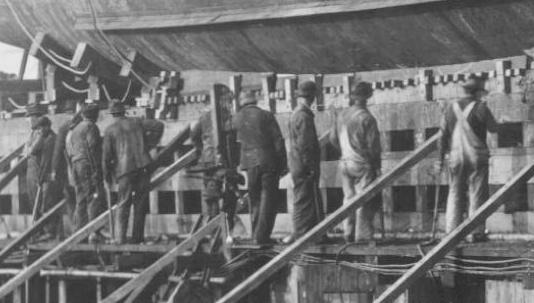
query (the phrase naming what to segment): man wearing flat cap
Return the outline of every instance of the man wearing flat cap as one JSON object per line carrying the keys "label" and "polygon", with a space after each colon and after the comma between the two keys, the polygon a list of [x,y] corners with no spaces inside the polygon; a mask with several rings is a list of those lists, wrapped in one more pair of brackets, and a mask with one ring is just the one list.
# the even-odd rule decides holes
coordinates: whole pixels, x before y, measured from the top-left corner
{"label": "man wearing flat cap", "polygon": [[[329,134],[331,143],[341,151],[341,157],[339,164],[342,180],[342,187],[344,194],[344,204],[356,196],[380,174],[381,166],[381,152],[380,137],[376,120],[367,107],[367,100],[372,96],[373,91],[370,83],[362,81],[356,84],[349,94],[351,106],[341,113]],[[364,242],[372,240],[374,232],[373,223],[373,218],[380,206],[379,194],[376,197],[360,208],[352,215],[347,218],[344,223],[344,239],[348,242]]]}
{"label": "man wearing flat cap", "polygon": [[126,117],[126,110],[123,104],[118,100],[113,100],[109,112],[113,117],[113,122],[105,129],[103,143],[103,156],[102,160],[104,181],[110,185],[114,179],[118,185],[118,202],[123,204],[117,210],[118,223],[115,230],[115,239],[118,244],[126,244],[130,208],[133,203],[134,209],[132,243],[140,243],[144,241],[144,233],[145,215],[148,209],[147,197],[150,180],[150,174],[147,168],[151,162],[148,148],[145,144],[144,131],[141,119]]}
{"label": "man wearing flat cap", "polygon": [[289,124],[289,137],[290,141],[289,164],[289,169],[293,180],[294,202],[293,220],[294,226],[294,230],[292,236],[284,239],[284,243],[290,243],[307,232],[322,220],[324,216],[321,196],[319,190],[318,186],[320,174],[320,148],[314,120],[314,115],[310,107],[315,100],[317,93],[317,88],[314,82],[310,81],[299,84],[298,90],[298,104],[291,116]]}
{"label": "man wearing flat cap", "polygon": [[237,131],[237,139],[240,144],[240,168],[247,171],[248,188],[252,226],[252,238],[258,244],[269,244],[273,242],[270,236],[275,223],[277,207],[276,195],[280,177],[287,172],[287,158],[284,140],[278,122],[272,113],[258,107],[256,97],[252,91],[243,91],[240,96],[239,100],[242,107],[234,118],[233,123],[234,127]]}
{"label": "man wearing flat cap", "polygon": [[[478,76],[471,76],[463,86],[466,96],[458,101],[451,102],[445,109],[441,125],[442,134],[440,148],[440,159],[438,164],[441,170],[446,153],[449,153],[449,168],[450,176],[446,215],[446,232],[449,233],[463,222],[463,210],[468,208],[468,215],[472,215],[488,198],[488,174],[489,152],[486,142],[487,132],[497,132],[498,124],[486,103],[481,100],[487,93],[485,86],[486,79]],[[480,225],[466,240],[471,241],[481,241],[485,240],[484,225]],[[469,196],[469,202],[464,198]]]}
{"label": "man wearing flat cap", "polygon": [[[102,148],[102,143],[100,135],[100,131],[96,123],[99,112],[99,107],[95,104],[85,104],[81,111],[82,121],[76,124],[71,124],[71,129],[66,138],[66,151],[71,171],[72,180],[75,188],[76,198],[76,205],[74,215],[74,220],[75,230],[79,230],[99,215],[103,209],[104,194],[103,187],[103,178],[101,162]],[[94,234],[89,237],[90,242],[98,240]]]}
{"label": "man wearing flat cap", "polygon": [[[27,115],[30,119],[32,131],[25,147],[25,153],[28,158],[26,182],[29,198],[32,205],[34,220],[36,220],[57,202],[57,192],[55,184],[51,180],[51,165],[56,135],[51,128],[51,121],[44,115],[46,111],[41,105],[34,105],[28,108]],[[61,224],[58,224],[58,220],[52,220],[52,222],[44,227],[45,234],[40,238],[43,240],[55,237]]]}

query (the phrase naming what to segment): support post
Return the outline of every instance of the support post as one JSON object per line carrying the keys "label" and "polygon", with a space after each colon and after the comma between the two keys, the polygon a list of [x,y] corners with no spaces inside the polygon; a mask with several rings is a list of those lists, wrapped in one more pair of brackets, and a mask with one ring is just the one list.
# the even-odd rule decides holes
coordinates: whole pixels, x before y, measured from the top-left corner
{"label": "support post", "polygon": [[58,303],[67,303],[67,292],[66,281],[63,279],[59,279],[58,284]]}
{"label": "support post", "polygon": [[237,75],[234,75],[230,77],[229,83],[229,87],[232,92],[233,92],[234,96],[234,102],[233,107],[234,112],[238,112],[240,108],[240,105],[239,96],[242,90],[242,78],[243,78],[241,74]]}
{"label": "support post", "polygon": [[506,72],[511,70],[512,64],[511,60],[501,60],[496,62],[495,61],[496,67],[496,75],[497,85],[496,90],[503,93],[508,94],[511,92],[511,75],[507,75]]}
{"label": "support post", "polygon": [[426,101],[433,101],[433,90],[434,80],[433,71],[429,69],[425,70],[421,70],[419,73],[419,89],[421,94]]}
{"label": "support post", "polygon": [[316,74],[314,77],[314,81],[316,85],[317,89],[316,103],[317,111],[323,111],[325,106],[324,105],[324,98],[323,85],[324,75],[322,74]]}
{"label": "support post", "polygon": [[276,98],[272,95],[276,90],[276,85],[277,77],[276,73],[266,73],[262,79],[262,88],[264,100],[265,103],[268,104],[270,110],[274,115],[277,111],[276,106]]}
{"label": "support post", "polygon": [[291,111],[296,107],[297,103],[295,93],[295,91],[297,87],[297,83],[298,79],[295,77],[291,78],[289,78],[285,79],[284,87],[285,93],[285,100],[286,104],[289,108]]}

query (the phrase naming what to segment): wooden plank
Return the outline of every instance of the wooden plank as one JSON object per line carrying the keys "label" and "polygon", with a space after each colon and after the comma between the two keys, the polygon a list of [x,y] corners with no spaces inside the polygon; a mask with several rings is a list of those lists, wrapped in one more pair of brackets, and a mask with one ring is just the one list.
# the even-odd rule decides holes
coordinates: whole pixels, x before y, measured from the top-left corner
{"label": "wooden plank", "polygon": [[479,225],[481,224],[505,202],[505,199],[520,183],[528,181],[534,174],[534,163],[523,169],[502,187],[471,216],[449,234],[437,245],[430,251],[415,265],[392,285],[374,301],[374,303],[393,302],[394,299],[405,291],[415,281],[429,270],[452,249],[464,238]]}
{"label": "wooden plank", "polygon": [[15,250],[24,244],[28,240],[39,232],[42,231],[42,227],[60,210],[66,204],[66,200],[62,200],[46,213],[36,222],[30,228],[25,231],[18,237],[12,241],[0,251],[0,264]]}
{"label": "wooden plank", "polygon": [[0,171],[3,171],[5,166],[9,165],[12,160],[21,154],[24,148],[24,144],[23,144],[6,156],[0,158]]}
{"label": "wooden plank", "polygon": [[131,292],[139,285],[143,285],[146,279],[151,279],[156,274],[169,265],[179,256],[184,252],[195,247],[196,243],[201,239],[212,233],[213,230],[224,224],[224,214],[220,214],[212,220],[206,225],[201,228],[190,237],[182,242],[177,246],[144,270],[135,278],[127,282],[103,300],[101,303],[115,303],[122,299]]}
{"label": "wooden plank", "polygon": [[125,77],[130,76],[132,70],[133,70],[144,75],[151,76],[156,76],[164,69],[159,66],[148,59],[136,50],[130,50],[126,56],[128,60],[123,60],[120,72],[120,76]]}
{"label": "wooden plank", "polygon": [[[273,6],[267,6],[207,12],[198,12],[178,13],[165,15],[161,14],[140,16],[138,12],[134,14],[130,15],[103,17],[98,17],[99,28],[103,30],[148,29],[195,26],[250,21],[258,21],[274,19],[280,19],[300,17],[306,17],[329,14],[354,12],[430,3],[443,2],[446,0],[385,0],[379,1],[357,0],[346,0],[342,1],[331,1],[327,2],[321,1],[297,4],[276,6],[275,10]],[[94,22],[91,16],[81,16],[76,19],[75,29],[80,30],[94,30]]]}
{"label": "wooden plank", "polygon": [[157,186],[183,168],[194,161],[197,157],[196,149],[192,149],[179,159],[170,166],[162,171],[152,178],[151,187],[153,188]]}
{"label": "wooden plank", "polygon": [[403,174],[431,153],[437,149],[437,142],[442,134],[438,133],[404,159],[400,161],[398,165],[389,172],[381,176],[368,186],[362,193],[348,201],[348,202],[331,214],[287,248],[252,275],[216,302],[223,303],[236,302],[258,286],[280,269],[296,255],[308,247],[313,241],[317,240],[331,228],[337,225],[350,214],[353,214],[355,210],[366,203],[383,189],[392,184],[394,180]]}
{"label": "wooden plank", "polygon": [[[29,279],[44,267],[57,258],[63,253],[67,251],[82,240],[88,237],[92,233],[105,226],[108,222],[107,217],[110,210],[106,210],[96,218],[72,235],[58,245],[26,268],[14,277],[0,287],[0,299],[12,292],[19,286]],[[187,153],[186,156],[179,159],[175,162],[181,163],[181,166],[173,164],[175,172],[187,166],[191,161],[184,161],[184,158],[188,160],[191,156]],[[160,182],[164,180],[153,178],[151,182],[149,189],[152,190]],[[118,206],[125,202],[122,202],[114,206],[111,210],[115,211]],[[164,176],[168,178],[172,175],[168,173]]]}
{"label": "wooden plank", "polygon": [[160,151],[159,151],[154,160],[155,166],[159,166],[161,161],[169,156],[176,151],[179,147],[183,145],[186,140],[189,139],[190,130],[193,126],[194,125],[189,126],[188,124],[187,126],[180,130],[176,136]]}
{"label": "wooden plank", "polygon": [[20,173],[23,168],[25,168],[27,161],[27,156],[25,156],[18,161],[15,166],[11,168],[9,172],[1,179],[0,180],[0,192]]}

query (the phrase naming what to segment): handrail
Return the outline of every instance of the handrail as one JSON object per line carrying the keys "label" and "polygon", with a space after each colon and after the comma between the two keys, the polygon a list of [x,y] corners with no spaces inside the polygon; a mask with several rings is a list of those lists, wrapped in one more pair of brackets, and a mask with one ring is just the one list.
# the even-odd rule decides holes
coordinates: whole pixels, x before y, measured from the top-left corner
{"label": "handrail", "polygon": [[9,170],[0,181],[0,192],[16,177],[25,166],[27,163],[27,156],[23,156],[16,164],[16,165]]}
{"label": "handrail", "polygon": [[304,250],[313,241],[318,239],[330,229],[338,224],[349,215],[354,213],[355,210],[369,201],[384,188],[392,184],[394,180],[402,175],[409,169],[437,149],[437,143],[442,133],[438,133],[428,140],[420,147],[405,158],[394,168],[389,172],[381,176],[368,186],[362,193],[348,201],[349,202],[338,209],[301,237],[253,274],[216,302],[223,303],[236,302],[257,287],[291,260],[293,256]]}
{"label": "handrail", "polygon": [[9,165],[9,164],[13,159],[17,157],[23,152],[24,148],[24,144],[23,144],[6,156],[1,158],[0,159],[0,171],[2,171],[3,170],[5,166]]}
{"label": "handrail", "polygon": [[0,264],[7,258],[12,251],[23,245],[24,242],[29,239],[37,233],[40,229],[43,226],[50,221],[59,210],[66,204],[66,200],[63,199],[51,209],[46,213],[36,222],[30,228],[25,231],[18,237],[12,241],[0,251]]}
{"label": "handrail", "polygon": [[187,250],[195,247],[196,244],[203,238],[210,234],[215,229],[221,226],[225,221],[225,215],[221,213],[213,219],[206,225],[202,227],[196,232],[185,240],[144,270],[136,277],[130,280],[101,301],[101,303],[113,303],[118,302],[140,285],[145,284],[147,279],[150,279],[164,268],[175,261],[178,256]]}
{"label": "handrail", "polygon": [[394,299],[405,291],[414,282],[428,271],[464,238],[478,226],[481,224],[505,202],[505,199],[520,183],[528,181],[534,174],[534,163],[524,168],[494,194],[472,215],[450,233],[437,245],[432,249],[418,262],[377,298],[373,303],[393,302]]}
{"label": "handrail", "polygon": [[[89,236],[93,232],[97,231],[108,223],[107,217],[110,211],[110,210],[106,210],[96,218],[59,244],[53,249],[38,259],[0,287],[0,299],[6,296],[27,280],[40,271],[40,269],[59,257],[63,253],[67,251],[73,246]],[[174,173],[190,165],[196,159],[188,153],[186,155],[178,159],[171,165]],[[161,181],[161,179],[154,179],[160,182],[155,182],[151,179],[149,191],[153,190]],[[115,205],[110,209],[113,211],[120,205],[124,203],[122,200],[119,204]],[[181,133],[182,138],[188,135],[188,130],[185,133]],[[161,152],[156,158],[156,160],[160,159]],[[172,176],[172,174],[167,174],[166,178]]]}

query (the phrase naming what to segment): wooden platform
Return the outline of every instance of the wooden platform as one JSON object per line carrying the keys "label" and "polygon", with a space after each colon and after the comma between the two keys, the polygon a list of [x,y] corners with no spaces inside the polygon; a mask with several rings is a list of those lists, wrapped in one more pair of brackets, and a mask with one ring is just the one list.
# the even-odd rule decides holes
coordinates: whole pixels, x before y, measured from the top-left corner
{"label": "wooden platform", "polygon": [[[417,257],[421,255],[418,245],[423,242],[405,241],[395,241],[379,242],[374,245],[368,245],[356,244],[347,246],[340,241],[336,243],[310,246],[305,252],[310,254],[331,255],[337,255],[343,247],[343,254],[349,255],[360,256],[372,255],[379,256],[392,256]],[[528,255],[534,252],[534,243],[527,241],[490,241],[479,243],[464,243],[459,245],[454,254],[459,256],[476,257],[514,258]],[[117,245],[105,244],[96,246],[91,244],[77,244],[69,251],[74,252],[89,252],[93,251],[106,252],[129,253],[149,253],[164,254],[177,245],[174,243],[166,243],[166,244],[134,245],[136,244]],[[280,251],[286,247],[282,245],[275,245],[269,248],[255,246],[246,244],[232,246],[233,251],[255,250],[268,249]],[[29,246],[30,251],[46,251],[55,247],[58,243],[52,242],[34,244]],[[434,246],[420,246],[426,252]]]}

